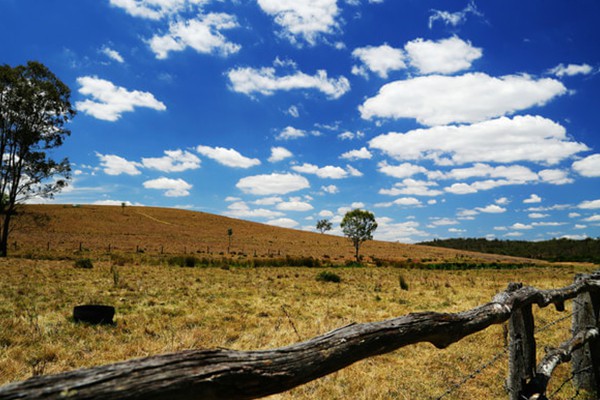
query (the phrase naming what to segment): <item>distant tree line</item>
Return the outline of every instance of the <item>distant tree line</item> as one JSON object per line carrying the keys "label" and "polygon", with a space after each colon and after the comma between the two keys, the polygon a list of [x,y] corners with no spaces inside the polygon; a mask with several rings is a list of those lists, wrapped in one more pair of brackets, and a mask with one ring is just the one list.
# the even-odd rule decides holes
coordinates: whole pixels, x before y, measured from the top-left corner
{"label": "distant tree line", "polygon": [[537,242],[506,240],[490,240],[483,238],[455,238],[451,239],[436,239],[432,241],[419,243],[419,244],[424,245],[479,252],[503,255],[539,259],[554,262],[590,262],[600,264],[600,239],[596,239],[588,238],[584,240],[560,239],[555,239]]}

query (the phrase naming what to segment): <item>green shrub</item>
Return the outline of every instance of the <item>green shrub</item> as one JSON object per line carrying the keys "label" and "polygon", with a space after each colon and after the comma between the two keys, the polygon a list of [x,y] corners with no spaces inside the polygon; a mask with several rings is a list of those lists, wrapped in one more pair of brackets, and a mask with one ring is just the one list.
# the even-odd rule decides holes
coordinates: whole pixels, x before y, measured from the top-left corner
{"label": "green shrub", "polygon": [[337,283],[341,282],[341,280],[340,276],[332,272],[326,271],[322,271],[316,276],[316,280],[322,282],[332,282]]}
{"label": "green shrub", "polygon": [[91,260],[92,259],[86,258],[82,259],[78,259],[75,261],[75,265],[74,265],[76,268],[91,269],[93,268],[93,264]]}
{"label": "green shrub", "polygon": [[399,275],[399,284],[401,289],[405,291],[407,291],[409,290],[409,286],[406,280],[403,275]]}

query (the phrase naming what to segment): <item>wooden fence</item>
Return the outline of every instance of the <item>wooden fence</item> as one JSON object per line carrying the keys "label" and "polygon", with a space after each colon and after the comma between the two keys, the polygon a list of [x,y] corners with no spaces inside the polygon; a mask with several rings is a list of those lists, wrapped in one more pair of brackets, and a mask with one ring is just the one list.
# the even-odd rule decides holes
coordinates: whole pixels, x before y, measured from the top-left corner
{"label": "wooden fence", "polygon": [[[600,310],[600,274],[577,276],[573,284],[560,289],[542,290],[511,283],[507,290],[498,294],[488,303],[467,311],[456,313],[415,313],[384,321],[349,325],[303,342],[272,350],[252,351],[236,351],[223,349],[193,350],[126,361],[108,365],[37,377],[0,387],[0,399],[183,399],[253,399],[285,391],[341,369],[362,359],[390,352],[402,347],[420,342],[429,342],[441,349],[491,325],[509,321],[509,373],[507,385],[509,399],[545,399],[546,388],[556,366],[573,359],[572,366],[577,387],[597,394],[596,399],[600,393],[600,347],[598,318]],[[558,311],[564,311],[566,300],[573,300],[573,337],[557,347],[548,350],[545,357],[537,364],[532,305],[543,307],[553,304]]]}

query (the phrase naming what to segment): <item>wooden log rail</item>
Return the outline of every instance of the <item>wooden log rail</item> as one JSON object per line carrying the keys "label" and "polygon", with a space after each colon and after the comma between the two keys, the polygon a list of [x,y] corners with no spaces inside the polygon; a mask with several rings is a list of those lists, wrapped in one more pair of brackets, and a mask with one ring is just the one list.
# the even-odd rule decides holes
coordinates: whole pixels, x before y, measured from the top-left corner
{"label": "wooden log rail", "polygon": [[[506,291],[498,294],[488,303],[467,311],[456,313],[414,313],[384,321],[349,325],[303,342],[271,350],[251,351],[238,351],[222,349],[194,350],[130,360],[113,364],[32,378],[0,387],[0,399],[88,399],[93,400],[132,399],[253,399],[285,391],[346,367],[362,359],[390,352],[402,347],[421,342],[429,342],[441,349],[491,325],[505,322],[517,311],[535,304],[543,308],[553,303],[559,311],[564,310],[564,302],[586,292],[600,290],[600,275],[589,275],[564,288],[548,290],[539,290],[532,287],[511,287]],[[540,376],[553,369],[545,366],[555,363],[553,358],[540,369]],[[586,335],[597,336],[597,331]]]}

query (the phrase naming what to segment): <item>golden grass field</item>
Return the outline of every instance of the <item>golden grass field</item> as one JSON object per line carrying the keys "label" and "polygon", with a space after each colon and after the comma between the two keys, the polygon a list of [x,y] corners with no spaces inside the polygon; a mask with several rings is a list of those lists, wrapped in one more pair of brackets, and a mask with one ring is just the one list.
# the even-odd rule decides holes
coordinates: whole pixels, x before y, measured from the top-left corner
{"label": "golden grass field", "polygon": [[[511,282],[520,282],[543,289],[562,287],[572,283],[575,273],[593,271],[593,266],[557,266],[543,265],[514,270],[439,271],[387,267],[337,268],[273,267],[255,268],[181,268],[154,261],[145,263],[146,253],[132,256],[117,266],[104,251],[85,252],[94,262],[94,269],[75,268],[73,260],[9,258],[0,261],[0,385],[41,374],[53,373],[179,350],[218,347],[245,350],[274,348],[307,339],[353,322],[376,321],[422,311],[455,312],[466,310],[487,302]],[[127,208],[123,215],[120,208],[90,208],[97,216],[78,221],[77,212],[83,208],[44,206],[33,210],[54,210],[42,233],[31,230],[29,238],[21,232],[13,234],[24,248],[52,240],[51,246],[76,244],[78,234],[91,246],[120,242],[123,248],[142,242],[155,247],[163,238],[156,224],[164,225],[164,234],[170,246],[202,244],[217,247],[226,241],[226,229],[231,226],[236,237],[252,238],[237,246],[256,247],[258,254],[276,244],[286,254],[324,255],[352,257],[352,249],[345,239],[269,227],[233,220],[202,214],[196,225],[206,227],[200,240],[182,227],[196,224],[190,215],[172,210]],[[426,343],[405,347],[389,354],[364,360],[336,373],[271,398],[284,399],[435,399],[501,352],[505,345],[503,326],[495,325],[441,351]],[[504,386],[507,368],[507,356],[501,356],[498,361],[443,399],[474,399],[507,398]],[[387,258],[427,258],[480,260],[489,256],[386,243],[369,243],[364,253]],[[91,303],[114,305],[117,311],[114,326],[94,326],[74,323],[71,319],[73,306]],[[544,346],[556,346],[569,336],[570,322],[569,318],[537,335],[539,359],[544,355]],[[536,326],[541,327],[569,313],[568,309],[560,314],[551,307],[535,310]],[[571,375],[568,363],[558,368],[550,384],[550,394]],[[342,278],[341,283],[318,282],[315,275],[324,270],[333,271]],[[571,383],[567,383],[552,399],[571,399],[575,393]],[[156,228],[156,237],[144,236],[143,223]],[[401,276],[408,284],[408,291],[400,287]],[[318,250],[308,254],[315,241]],[[215,217],[215,227],[205,221]],[[73,256],[74,249],[61,252]]]}

